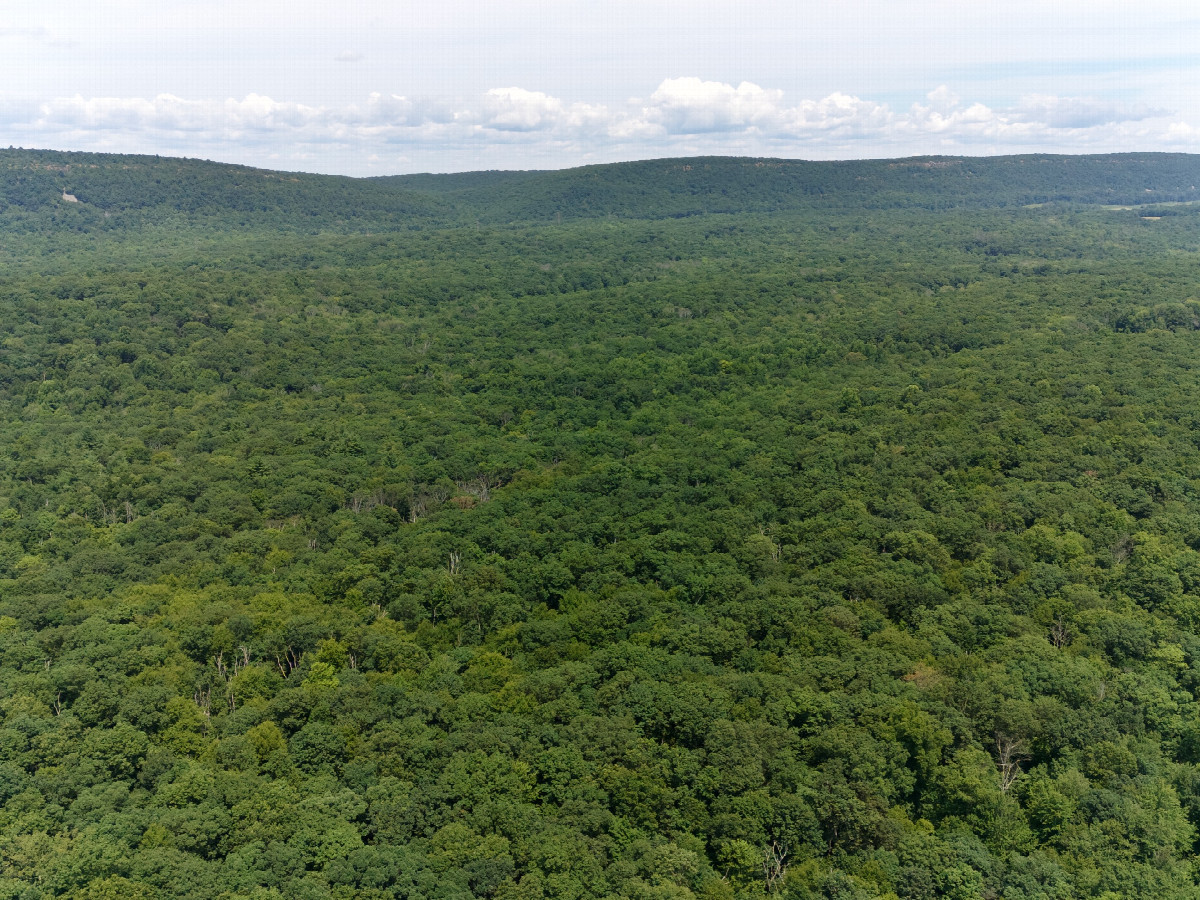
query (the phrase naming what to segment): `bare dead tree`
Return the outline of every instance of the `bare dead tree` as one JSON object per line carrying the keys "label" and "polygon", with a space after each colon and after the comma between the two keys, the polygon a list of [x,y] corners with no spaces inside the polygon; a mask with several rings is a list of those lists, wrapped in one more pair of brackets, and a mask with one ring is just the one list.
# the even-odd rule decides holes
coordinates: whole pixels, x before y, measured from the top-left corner
{"label": "bare dead tree", "polygon": [[1125,534],[1111,548],[1111,552],[1115,563],[1119,564],[1123,562],[1128,558],[1132,551],[1134,543],[1132,536]]}
{"label": "bare dead tree", "polygon": [[480,503],[486,503],[491,499],[490,490],[500,486],[501,480],[492,475],[480,474],[465,482],[459,482],[457,486],[462,492],[475,498]]}
{"label": "bare dead tree", "polygon": [[204,721],[203,728],[204,734],[208,734],[211,717],[211,688],[197,688],[194,693],[193,699],[202,714]]}
{"label": "bare dead tree", "polygon": [[997,764],[1000,774],[1002,792],[1007,792],[1022,773],[1020,766],[1021,761],[1028,758],[1025,752],[1025,744],[1023,740],[1009,736],[1001,732],[995,734],[997,753]]}
{"label": "bare dead tree", "polygon": [[246,646],[241,646],[231,662],[232,669],[225,664],[223,652],[219,652],[213,659],[214,666],[222,679],[228,684],[243,670],[251,664],[250,652]]}
{"label": "bare dead tree", "polygon": [[478,475],[475,480],[475,484],[478,490],[478,498],[480,503],[487,503],[490,499],[490,490],[496,484],[489,475]]}
{"label": "bare dead tree", "polygon": [[1063,618],[1059,615],[1051,625],[1050,632],[1050,640],[1054,647],[1060,649],[1070,644],[1073,636],[1067,624]]}
{"label": "bare dead tree", "polygon": [[765,848],[764,859],[762,865],[765,886],[768,892],[773,892],[781,889],[788,867],[788,849],[786,845],[773,841],[769,847]]}
{"label": "bare dead tree", "polygon": [[120,510],[115,505],[111,508],[107,507],[103,500],[99,500],[101,515],[101,523],[107,525],[114,525],[118,523],[120,519]]}
{"label": "bare dead tree", "polygon": [[414,524],[427,513],[430,499],[427,495],[421,494],[413,497],[410,502],[409,507],[409,520],[410,524]]}
{"label": "bare dead tree", "polygon": [[289,645],[285,649],[282,659],[277,652],[275,658],[276,667],[282,676],[286,678],[299,666],[304,652],[297,652]]}

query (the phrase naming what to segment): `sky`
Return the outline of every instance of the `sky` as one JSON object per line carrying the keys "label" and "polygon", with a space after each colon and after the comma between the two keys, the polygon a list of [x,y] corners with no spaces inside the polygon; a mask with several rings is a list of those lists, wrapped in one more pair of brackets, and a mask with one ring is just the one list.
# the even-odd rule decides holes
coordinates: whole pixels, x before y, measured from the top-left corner
{"label": "sky", "polygon": [[600,162],[709,154],[821,159],[1039,152],[1200,151],[1200,10],[1180,1],[1040,0],[978,4],[956,0],[788,0],[366,0],[288,0],[44,0],[39,5],[0,0],[0,146],[187,156],[277,169],[360,176],[493,169],[555,169]]}

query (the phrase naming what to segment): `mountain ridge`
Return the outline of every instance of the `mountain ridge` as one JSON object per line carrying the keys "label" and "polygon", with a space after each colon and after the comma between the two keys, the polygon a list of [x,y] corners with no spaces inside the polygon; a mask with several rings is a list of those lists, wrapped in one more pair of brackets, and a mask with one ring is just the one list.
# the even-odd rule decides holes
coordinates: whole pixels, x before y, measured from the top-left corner
{"label": "mountain ridge", "polygon": [[[275,171],[183,158],[10,149],[0,151],[0,225],[30,229],[65,226],[83,230],[143,227],[185,218],[236,227],[310,231],[388,231],[427,226],[553,222],[601,218],[671,219],[696,215],[857,209],[920,208],[935,210],[1021,206],[1046,203],[1127,205],[1183,202],[1199,199],[1200,156],[1174,153],[1135,153],[1070,156],[1039,154],[991,157],[931,156],[873,160],[815,161],[742,157],[693,157],[600,164],[561,170],[500,171],[382,176],[363,178]],[[80,202],[64,212],[63,192],[75,195]]]}

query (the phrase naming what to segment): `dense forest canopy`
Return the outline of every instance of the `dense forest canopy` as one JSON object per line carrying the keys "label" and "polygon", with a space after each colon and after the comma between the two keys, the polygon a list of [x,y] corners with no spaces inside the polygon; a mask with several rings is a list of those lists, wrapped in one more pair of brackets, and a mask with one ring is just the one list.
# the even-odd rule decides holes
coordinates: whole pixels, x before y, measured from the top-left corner
{"label": "dense forest canopy", "polygon": [[368,898],[953,898],[1196,897],[1200,876],[1200,210],[1194,203],[1200,157],[1164,154],[817,163],[735,159],[664,160],[557,172],[349,179],[275,173],[187,160],[0,150],[0,898]]}
{"label": "dense forest canopy", "polygon": [[[22,231],[121,233],[145,225],[185,228],[207,227],[222,233],[258,228],[295,233],[394,231],[423,226],[556,223],[591,218],[654,220],[698,215],[830,210],[980,209],[1052,203],[1133,205],[1199,202],[1197,157],[1185,154],[1150,153],[1083,156],[1035,155],[987,158],[943,157],[835,162],[717,157],[660,160],[593,166],[556,172],[485,172],[358,179],[260,170],[195,160],[127,155],[15,150],[0,150],[0,228]],[[78,201],[63,203],[64,192]]]}

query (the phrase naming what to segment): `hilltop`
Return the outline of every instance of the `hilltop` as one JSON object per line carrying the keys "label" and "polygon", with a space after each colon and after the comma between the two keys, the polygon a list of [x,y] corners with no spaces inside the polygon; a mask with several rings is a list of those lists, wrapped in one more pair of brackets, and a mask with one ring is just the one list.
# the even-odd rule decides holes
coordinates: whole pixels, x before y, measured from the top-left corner
{"label": "hilltop", "polygon": [[637,219],[784,211],[916,208],[939,210],[995,208],[1036,204],[1135,204],[1199,200],[1200,156],[1143,153],[1082,156],[1033,155],[985,158],[941,157],[834,162],[716,157],[659,160],[591,166],[555,172],[523,173],[476,173],[465,176],[399,176],[383,181],[451,199],[464,211],[490,221],[542,221],[610,216]]}
{"label": "hilltop", "polygon": [[[150,226],[268,229],[296,233],[386,231],[455,225],[557,222],[593,218],[654,220],[709,214],[729,215],[802,211],[916,209],[938,210],[1002,208],[1035,204],[1086,205],[1140,205],[1197,201],[1200,156],[1146,153],[1081,156],[942,157],[836,162],[712,157],[621,163],[545,172],[495,172],[355,178],[270,171],[204,161],[142,156],[0,149],[0,228],[113,231]],[[63,204],[64,190],[78,197],[79,204]]]}

